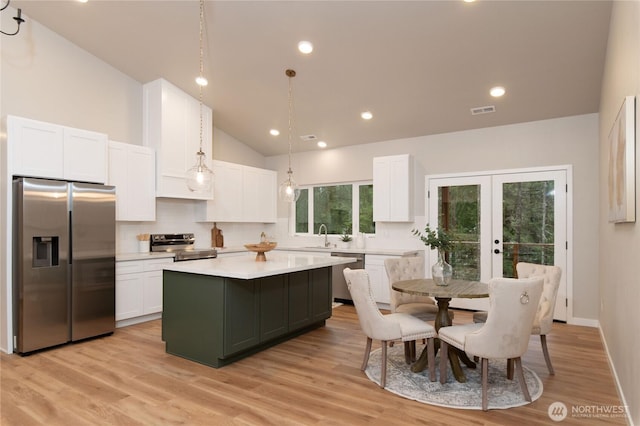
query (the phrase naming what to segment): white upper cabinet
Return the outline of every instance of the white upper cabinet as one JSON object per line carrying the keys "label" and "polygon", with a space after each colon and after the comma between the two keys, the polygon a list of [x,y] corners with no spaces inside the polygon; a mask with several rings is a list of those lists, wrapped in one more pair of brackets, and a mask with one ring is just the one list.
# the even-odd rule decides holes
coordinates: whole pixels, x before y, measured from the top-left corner
{"label": "white upper cabinet", "polygon": [[373,221],[393,222],[412,222],[414,217],[413,205],[414,177],[414,165],[410,154],[390,156],[373,158]]}
{"label": "white upper cabinet", "polygon": [[116,186],[116,221],[155,221],[156,215],[155,182],[155,153],[152,148],[112,141],[109,141],[109,167],[108,184]]}
{"label": "white upper cabinet", "polygon": [[214,160],[213,164],[215,196],[214,200],[199,204],[196,211],[197,220],[204,222],[238,222],[275,223],[277,214],[277,175],[275,171]]}
{"label": "white upper cabinet", "polygon": [[105,183],[107,178],[107,134],[84,130],[13,116],[8,116],[7,121],[8,137],[12,162],[12,174],[17,175],[88,182]]}
{"label": "white upper cabinet", "polygon": [[[161,197],[208,200],[213,199],[214,190],[207,193],[198,193],[190,191],[187,186],[187,171],[196,163],[196,154],[200,147],[200,105],[198,100],[188,95],[164,79],[159,79],[143,85],[143,137],[144,145],[155,149],[157,155],[156,164],[156,196]],[[202,148],[207,157],[207,166],[211,168],[212,144],[212,109],[203,105],[203,118],[202,122],[203,136]]]}

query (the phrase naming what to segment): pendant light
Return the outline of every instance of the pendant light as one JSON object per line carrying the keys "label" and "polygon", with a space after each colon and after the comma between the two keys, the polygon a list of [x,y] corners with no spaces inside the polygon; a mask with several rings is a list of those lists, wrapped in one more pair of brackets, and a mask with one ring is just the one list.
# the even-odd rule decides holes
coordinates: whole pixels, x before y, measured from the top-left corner
{"label": "pendant light", "polygon": [[199,76],[195,79],[199,87],[199,107],[200,113],[199,146],[199,150],[196,154],[196,164],[187,171],[187,186],[192,192],[205,193],[210,192],[213,185],[213,171],[206,166],[206,154],[202,151],[203,141],[203,87],[208,84],[203,72],[203,37],[204,15],[204,0],[200,0],[200,17],[199,40]]}
{"label": "pendant light", "polygon": [[289,79],[288,84],[288,165],[287,178],[279,187],[279,196],[281,200],[290,203],[296,202],[300,195],[300,190],[292,177],[293,173],[291,166],[292,134],[293,97],[292,94],[292,78],[296,76],[296,72],[291,69],[287,69],[285,73]]}

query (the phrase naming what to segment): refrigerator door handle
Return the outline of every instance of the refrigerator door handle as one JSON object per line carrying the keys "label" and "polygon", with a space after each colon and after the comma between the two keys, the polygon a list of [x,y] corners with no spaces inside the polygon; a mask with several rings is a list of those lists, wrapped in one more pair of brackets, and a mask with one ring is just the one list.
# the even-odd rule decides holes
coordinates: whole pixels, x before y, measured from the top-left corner
{"label": "refrigerator door handle", "polygon": [[69,241],[68,262],[70,266],[73,262],[73,232],[72,219],[73,213],[71,209],[70,210],[68,216]]}

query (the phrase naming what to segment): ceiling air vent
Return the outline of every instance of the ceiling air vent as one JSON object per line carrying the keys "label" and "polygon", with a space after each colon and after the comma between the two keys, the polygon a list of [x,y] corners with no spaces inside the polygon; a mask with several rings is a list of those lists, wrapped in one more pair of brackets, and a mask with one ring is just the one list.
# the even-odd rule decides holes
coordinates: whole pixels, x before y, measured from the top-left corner
{"label": "ceiling air vent", "polygon": [[471,114],[474,115],[493,113],[496,111],[495,106],[491,105],[490,106],[486,106],[471,108]]}
{"label": "ceiling air vent", "polygon": [[317,140],[317,138],[316,136],[311,134],[312,135],[306,135],[300,136],[301,139],[306,142],[312,142]]}

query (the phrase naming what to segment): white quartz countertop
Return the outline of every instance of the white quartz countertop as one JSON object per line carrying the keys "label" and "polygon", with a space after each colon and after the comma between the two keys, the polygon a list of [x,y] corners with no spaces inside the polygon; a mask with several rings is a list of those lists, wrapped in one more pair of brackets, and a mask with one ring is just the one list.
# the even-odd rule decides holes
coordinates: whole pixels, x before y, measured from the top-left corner
{"label": "white quartz countertop", "polygon": [[[424,250],[408,249],[400,249],[362,248],[340,248],[332,247],[328,248],[320,247],[306,247],[284,246],[279,246],[272,252],[285,251],[290,251],[316,253],[333,253],[331,252],[360,254],[398,256],[411,256],[419,254],[419,252]],[[230,253],[234,253],[247,251],[245,247],[240,246],[236,247],[230,247],[216,248],[219,254]]]}
{"label": "white quartz countertop", "polygon": [[315,256],[311,253],[307,255],[301,254],[286,254],[272,251],[266,253],[267,261],[263,262],[257,262],[255,252],[240,256],[179,262],[163,265],[163,270],[223,277],[228,278],[251,279],[337,265],[355,262],[356,258],[348,257],[327,257]]}
{"label": "white quartz countertop", "polygon": [[126,261],[143,260],[147,260],[165,258],[173,258],[175,255],[175,253],[167,252],[146,252],[142,253],[136,252],[131,253],[118,253],[116,256],[116,261]]}

